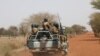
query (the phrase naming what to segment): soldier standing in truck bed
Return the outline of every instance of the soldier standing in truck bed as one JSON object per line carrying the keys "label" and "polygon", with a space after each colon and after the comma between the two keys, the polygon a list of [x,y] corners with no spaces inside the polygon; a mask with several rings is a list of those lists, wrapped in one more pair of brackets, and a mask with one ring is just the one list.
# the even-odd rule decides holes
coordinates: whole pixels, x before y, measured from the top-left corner
{"label": "soldier standing in truck bed", "polygon": [[50,22],[49,24],[48,19],[45,18],[43,22],[42,21],[43,30],[50,30]]}

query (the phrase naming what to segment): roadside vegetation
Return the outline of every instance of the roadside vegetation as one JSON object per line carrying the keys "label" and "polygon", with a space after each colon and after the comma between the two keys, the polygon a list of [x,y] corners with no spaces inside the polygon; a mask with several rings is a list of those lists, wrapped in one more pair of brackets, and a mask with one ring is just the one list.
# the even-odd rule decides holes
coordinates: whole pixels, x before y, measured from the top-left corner
{"label": "roadside vegetation", "polygon": [[89,23],[94,33],[95,37],[100,37],[100,0],[94,0],[90,3],[94,6],[92,7],[98,10],[98,12],[96,12],[92,14],[91,14],[90,18],[91,18]]}
{"label": "roadside vegetation", "polygon": [[8,56],[8,54],[14,50],[18,49],[24,46],[25,45],[24,40],[26,40],[22,37],[18,38],[10,38],[10,39],[6,37],[1,37],[0,40],[0,56]]}
{"label": "roadside vegetation", "polygon": [[[31,26],[32,24],[36,24],[40,25],[45,17],[46,18],[51,22],[52,21],[53,22],[59,23],[57,22],[56,21],[60,19],[59,16],[60,15],[56,15],[48,13],[36,13],[38,14],[34,14],[23,20],[22,23],[21,22],[19,26],[11,26],[7,29],[3,28],[0,28],[0,36],[3,37],[1,36],[15,37],[16,39],[16,36],[24,36],[24,37],[28,35],[29,32],[30,34],[31,30]],[[66,35],[67,33],[70,34],[80,34],[87,31],[85,27],[78,24],[75,24],[70,27],[66,27],[65,31]],[[52,24],[53,23],[51,23],[51,24]]]}

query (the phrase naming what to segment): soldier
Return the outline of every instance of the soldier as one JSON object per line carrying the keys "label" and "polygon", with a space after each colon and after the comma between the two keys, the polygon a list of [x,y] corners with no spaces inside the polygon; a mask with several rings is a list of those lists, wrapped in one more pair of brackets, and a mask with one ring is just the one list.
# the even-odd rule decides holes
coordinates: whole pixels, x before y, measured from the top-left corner
{"label": "soldier", "polygon": [[58,23],[55,23],[54,21],[52,28],[52,30],[53,34],[57,34],[59,31],[59,27]]}
{"label": "soldier", "polygon": [[66,36],[62,35],[60,37],[61,48],[66,51],[64,52],[67,52],[67,49],[65,48],[68,48],[68,44],[66,43],[68,43],[67,38]]}
{"label": "soldier", "polygon": [[38,29],[38,25],[36,24],[32,24],[31,27],[33,36],[34,35],[37,33]]}
{"label": "soldier", "polygon": [[63,35],[60,35],[61,44],[62,43],[67,41],[67,37]]}
{"label": "soldier", "polygon": [[42,25],[44,30],[49,30],[50,28],[50,22],[49,24],[48,19],[45,18],[43,22],[42,21],[43,25]]}

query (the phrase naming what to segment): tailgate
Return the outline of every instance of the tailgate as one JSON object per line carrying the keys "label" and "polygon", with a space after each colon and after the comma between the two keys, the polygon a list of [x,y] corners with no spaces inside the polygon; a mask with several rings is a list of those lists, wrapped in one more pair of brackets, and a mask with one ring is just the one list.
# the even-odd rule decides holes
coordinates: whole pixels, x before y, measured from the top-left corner
{"label": "tailgate", "polygon": [[29,45],[27,45],[30,49],[33,48],[58,48],[59,44],[59,41],[55,39],[56,40],[50,40],[42,41],[34,40],[30,40],[26,43]]}

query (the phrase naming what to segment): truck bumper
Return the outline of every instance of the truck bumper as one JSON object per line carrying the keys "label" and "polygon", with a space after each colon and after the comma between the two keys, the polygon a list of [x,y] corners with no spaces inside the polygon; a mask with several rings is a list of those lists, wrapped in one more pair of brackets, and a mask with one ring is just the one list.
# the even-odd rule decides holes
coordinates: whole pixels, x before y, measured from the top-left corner
{"label": "truck bumper", "polygon": [[55,48],[57,49],[53,48],[45,48],[39,49],[41,48],[37,48],[33,49],[30,49],[31,52],[53,52],[61,50],[58,48],[59,49]]}

